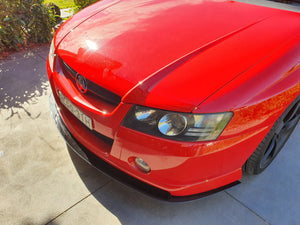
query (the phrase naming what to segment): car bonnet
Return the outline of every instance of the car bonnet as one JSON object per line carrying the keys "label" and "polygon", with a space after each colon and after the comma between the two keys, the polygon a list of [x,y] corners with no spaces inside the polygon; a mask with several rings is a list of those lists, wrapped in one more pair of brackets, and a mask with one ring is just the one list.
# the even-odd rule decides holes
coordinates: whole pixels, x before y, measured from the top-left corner
{"label": "car bonnet", "polygon": [[231,1],[216,0],[212,1],[202,0],[176,0],[172,1],[126,0],[128,1],[113,2],[107,7],[97,8],[97,4],[93,5],[91,15],[88,8],[76,15],[77,21],[72,25],[72,19],[64,25],[56,35],[60,40],[57,51],[60,57],[76,71],[97,84],[121,96],[123,102],[143,105],[170,110],[189,112],[193,110],[196,106],[261,59],[265,57],[297,33],[295,26],[291,21],[295,17],[294,13]]}

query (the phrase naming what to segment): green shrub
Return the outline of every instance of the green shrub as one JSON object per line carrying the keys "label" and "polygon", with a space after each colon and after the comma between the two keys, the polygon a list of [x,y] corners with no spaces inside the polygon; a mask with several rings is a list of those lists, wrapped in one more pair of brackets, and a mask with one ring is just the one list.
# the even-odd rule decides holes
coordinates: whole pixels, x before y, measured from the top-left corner
{"label": "green shrub", "polygon": [[75,5],[76,5],[78,10],[80,10],[100,0],[74,0]]}
{"label": "green shrub", "polygon": [[43,4],[43,0],[0,0],[0,52],[4,51],[8,49],[14,49],[18,50],[20,46],[30,42],[37,43],[42,43],[49,42],[52,37],[52,31],[55,24],[55,19],[53,15],[51,10]]}
{"label": "green shrub", "polygon": [[[17,48],[19,44],[23,44],[24,42],[24,37],[23,32],[21,27],[25,25],[23,20],[16,15],[17,12],[20,6],[17,3],[15,4],[11,1],[0,0],[0,51],[3,51],[5,47],[6,48]],[[15,8],[16,9],[12,10],[14,6]]]}
{"label": "green shrub", "polygon": [[55,24],[55,20],[53,16],[52,11],[44,5],[42,4],[43,0],[40,0],[38,4],[35,4],[31,5],[30,12],[31,16],[29,20],[28,19],[27,29],[29,37],[29,41],[31,42],[38,43],[45,43],[50,41],[52,37],[52,30]]}

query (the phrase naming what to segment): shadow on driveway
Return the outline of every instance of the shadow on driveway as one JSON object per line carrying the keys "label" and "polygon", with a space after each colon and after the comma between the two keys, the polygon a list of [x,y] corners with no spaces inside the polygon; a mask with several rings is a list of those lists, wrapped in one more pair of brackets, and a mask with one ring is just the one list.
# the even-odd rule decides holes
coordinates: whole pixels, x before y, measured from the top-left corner
{"label": "shadow on driveway", "polygon": [[[93,189],[94,185],[91,185],[90,182],[86,182],[86,171],[91,166],[86,163],[75,153],[71,150],[68,151],[75,167],[79,175],[86,186],[90,191],[93,197],[111,213],[116,216],[122,225],[139,224],[147,225],[154,224],[162,224],[166,225],[181,224],[212,224],[216,225],[237,224],[249,225],[256,224],[268,224],[265,220],[254,214],[246,207],[242,205],[225,192],[220,192],[200,199],[187,202],[175,203],[171,203],[158,200],[149,197],[114,181],[111,181],[101,188],[97,190]],[[75,214],[80,217],[77,213],[84,217],[86,210],[77,205],[78,209],[74,209]],[[100,176],[103,173],[98,172]]]}
{"label": "shadow on driveway", "polygon": [[20,117],[19,110],[25,111],[27,115],[33,119],[38,118],[40,114],[34,115],[28,111],[26,106],[38,103],[37,102],[37,98],[45,94],[49,85],[47,76],[45,72],[47,54],[49,47],[48,44],[35,48],[31,51],[21,52],[13,54],[9,60],[2,60],[0,63],[0,114],[5,114],[5,118],[9,119],[15,115]]}

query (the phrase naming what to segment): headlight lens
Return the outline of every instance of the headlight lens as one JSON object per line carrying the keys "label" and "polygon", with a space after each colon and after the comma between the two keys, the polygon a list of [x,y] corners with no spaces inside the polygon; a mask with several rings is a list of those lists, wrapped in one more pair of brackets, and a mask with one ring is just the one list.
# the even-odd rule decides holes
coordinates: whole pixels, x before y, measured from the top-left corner
{"label": "headlight lens", "polygon": [[52,72],[53,72],[54,60],[55,55],[54,53],[55,49],[54,47],[54,43],[53,38],[50,46],[49,55],[49,64]]}
{"label": "headlight lens", "polygon": [[220,135],[231,119],[234,113],[230,112],[207,114],[203,114],[183,113],[171,112],[139,106],[133,106],[127,115],[123,122],[123,125],[129,128],[143,132],[152,135],[165,138],[182,141],[205,141],[216,140]]}
{"label": "headlight lens", "polygon": [[159,121],[158,124],[158,128],[161,133],[168,136],[176,136],[182,133],[185,129],[187,125],[187,121],[186,117],[180,114],[176,113],[165,114]]}

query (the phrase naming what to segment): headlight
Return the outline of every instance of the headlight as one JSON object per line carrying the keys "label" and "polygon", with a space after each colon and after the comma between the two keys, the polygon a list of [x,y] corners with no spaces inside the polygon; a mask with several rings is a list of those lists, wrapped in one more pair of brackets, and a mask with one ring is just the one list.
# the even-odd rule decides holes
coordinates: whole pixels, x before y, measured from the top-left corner
{"label": "headlight", "polygon": [[55,55],[54,53],[55,49],[54,47],[54,43],[53,38],[50,46],[49,57],[49,64],[52,72],[53,72],[54,60]]}
{"label": "headlight", "polygon": [[174,140],[185,141],[205,141],[216,140],[220,135],[231,119],[234,113],[230,112],[207,114],[200,114],[186,113],[172,112],[144,107],[140,106],[133,106],[131,110],[129,111],[122,124],[122,125],[132,129],[140,131],[155,136],[162,137]]}

